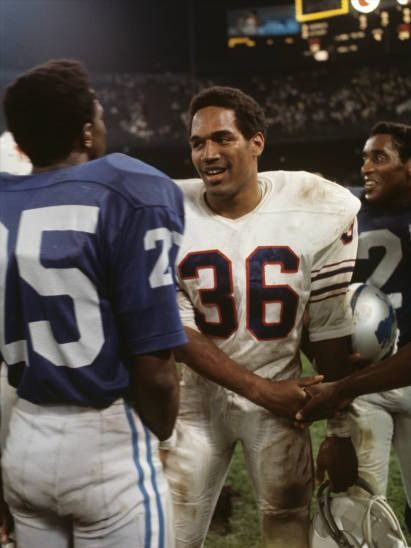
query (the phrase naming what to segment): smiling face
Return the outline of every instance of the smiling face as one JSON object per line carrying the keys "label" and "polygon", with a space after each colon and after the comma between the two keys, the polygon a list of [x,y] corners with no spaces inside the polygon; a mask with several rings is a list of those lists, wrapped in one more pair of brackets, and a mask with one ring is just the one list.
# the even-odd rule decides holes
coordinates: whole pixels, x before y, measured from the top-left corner
{"label": "smiling face", "polygon": [[391,135],[390,134],[375,134],[366,141],[363,151],[363,164],[361,169],[361,173],[364,181],[364,191],[366,200],[371,203],[375,203],[396,206],[403,206],[411,204],[411,160],[404,162],[401,160],[398,149]]}
{"label": "smiling face", "polygon": [[235,112],[231,109],[221,107],[207,106],[197,111],[194,115],[192,120],[190,141],[192,161],[197,171],[205,183],[207,199],[231,199],[257,186],[257,162],[264,146],[264,136],[259,132],[249,139],[245,138],[237,126]]}

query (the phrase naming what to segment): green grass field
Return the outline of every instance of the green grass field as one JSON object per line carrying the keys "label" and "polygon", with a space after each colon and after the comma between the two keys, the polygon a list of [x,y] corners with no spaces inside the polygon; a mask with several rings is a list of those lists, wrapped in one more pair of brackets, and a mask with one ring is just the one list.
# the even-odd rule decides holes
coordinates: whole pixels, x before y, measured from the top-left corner
{"label": "green grass field", "polygon": [[[233,511],[231,519],[231,533],[223,536],[214,533],[210,533],[205,544],[206,548],[261,548],[259,525],[252,487],[246,471],[242,454],[239,446],[235,453],[230,472],[226,483],[232,486],[238,496],[233,497]],[[397,515],[404,531],[403,514],[405,500],[398,466],[395,458],[392,454],[390,466],[390,477],[387,496],[388,501]],[[315,456],[324,435],[325,422],[317,422],[311,426],[312,441]],[[407,535],[408,544],[411,545],[411,535]],[[308,369],[305,374],[310,374]]]}

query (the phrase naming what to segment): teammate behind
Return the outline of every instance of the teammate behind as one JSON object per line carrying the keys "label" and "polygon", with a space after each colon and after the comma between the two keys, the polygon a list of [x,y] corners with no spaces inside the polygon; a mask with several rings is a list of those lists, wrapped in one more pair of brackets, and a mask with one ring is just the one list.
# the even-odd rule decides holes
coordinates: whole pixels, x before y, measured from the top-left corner
{"label": "teammate behind", "polygon": [[17,388],[19,397],[13,409],[2,465],[5,498],[15,518],[17,545],[31,548],[173,546],[166,484],[157,453],[158,440],[170,436],[178,407],[178,386],[171,348],[186,342],[175,301],[174,262],[183,227],[183,206],[181,192],[166,176],[144,163],[119,154],[104,156],[106,133],[102,107],[93,93],[85,68],[74,60],[54,60],[24,73],[5,91],[4,106],[7,124],[21,150],[28,155],[33,165],[32,176],[0,175],[0,271],[1,275],[0,352],[8,367],[10,383]]}
{"label": "teammate behind", "polygon": [[[362,173],[364,181],[363,202],[359,215],[360,234],[356,278],[381,288],[390,298],[396,309],[397,319],[400,332],[398,353],[380,363],[363,369],[337,383],[328,383],[310,390],[314,397],[296,417],[301,420],[309,421],[331,416],[350,399],[367,394],[374,394],[366,398],[360,398],[354,402],[358,415],[354,432],[354,439],[359,450],[359,468],[378,492],[384,493],[386,489],[390,448],[392,442],[397,453],[407,500],[405,511],[405,520],[408,530],[411,531],[411,470],[410,463],[411,407],[410,403],[411,367],[411,296],[409,279],[411,274],[411,253],[410,232],[411,210],[411,126],[396,123],[380,122],[373,127],[364,148],[364,159]],[[398,387],[402,390],[384,392]]]}
{"label": "teammate behind", "polygon": [[[332,380],[340,375],[348,357],[346,338],[352,327],[345,310],[344,300],[353,269],[357,245],[354,221],[360,202],[342,187],[307,172],[257,172],[258,160],[264,148],[265,118],[259,104],[238,89],[214,87],[203,91],[192,99],[189,116],[191,158],[201,178],[180,182],[186,201],[187,230],[178,261],[181,313],[189,341],[176,357],[190,367],[184,367],[180,409],[176,432],[176,446],[170,450],[166,465],[174,502],[177,546],[192,548],[202,546],[216,501],[228,470],[235,445],[241,443],[258,502],[265,546],[302,548],[308,546],[308,517],[312,488],[312,458],[309,433],[292,427],[293,410],[301,406],[306,397],[304,388],[319,379],[301,379],[299,349],[304,310],[308,309],[310,318],[309,330],[319,368]],[[336,490],[346,489],[356,478],[356,460],[351,444],[345,432],[334,431],[323,446],[321,466],[327,466]]]}
{"label": "teammate behind", "polygon": [[[364,147],[361,172],[364,182],[362,193],[362,206],[358,216],[359,236],[358,258],[353,280],[368,283],[379,288],[389,296],[396,311],[399,333],[398,347],[402,346],[411,341],[411,242],[410,237],[411,215],[411,126],[396,123],[380,122],[373,127]],[[398,458],[408,503],[405,512],[407,526],[411,533],[411,386],[357,399],[353,404],[352,425],[351,430],[358,457],[360,475],[372,485],[376,493],[385,495],[387,487],[391,442],[394,447]]]}

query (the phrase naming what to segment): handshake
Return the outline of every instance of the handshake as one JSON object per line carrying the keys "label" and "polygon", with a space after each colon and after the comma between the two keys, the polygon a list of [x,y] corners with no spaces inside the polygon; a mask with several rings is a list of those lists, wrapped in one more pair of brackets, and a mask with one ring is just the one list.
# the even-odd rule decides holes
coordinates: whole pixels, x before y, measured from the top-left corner
{"label": "handshake", "polygon": [[[294,417],[297,424],[301,427],[314,421],[324,419],[329,419],[335,417],[347,407],[352,402],[353,398],[344,395],[344,380],[332,382],[319,382],[307,385],[302,385],[302,388],[306,394],[304,404],[297,412]],[[305,381],[305,378],[301,378],[300,381]]]}
{"label": "handshake", "polygon": [[257,388],[257,397],[253,399],[255,403],[265,408],[273,414],[292,419],[297,427],[303,428],[316,420],[334,417],[351,403],[353,397],[347,396],[345,388],[345,379],[333,382],[324,382],[323,374],[313,376],[274,381],[268,379],[260,378]]}

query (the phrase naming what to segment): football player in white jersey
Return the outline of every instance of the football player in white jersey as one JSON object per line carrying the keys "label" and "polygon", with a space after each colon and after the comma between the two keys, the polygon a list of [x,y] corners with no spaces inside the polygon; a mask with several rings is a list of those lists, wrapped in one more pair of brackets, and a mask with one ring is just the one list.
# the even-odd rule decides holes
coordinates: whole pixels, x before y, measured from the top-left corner
{"label": "football player in white jersey", "polygon": [[158,440],[170,436],[178,409],[178,381],[171,348],[186,341],[177,306],[174,279],[174,264],[184,225],[183,193],[164,173],[137,160],[117,153],[104,156],[106,135],[102,107],[91,89],[88,74],[80,63],[70,60],[53,60],[23,73],[5,90],[4,105],[7,124],[20,148],[31,160],[34,172],[24,177],[0,172],[0,353],[8,368],[8,381],[18,390],[1,459],[5,501],[0,496],[0,543],[6,542],[10,524],[7,503],[15,520],[17,545],[26,548],[53,548],[174,547],[170,493],[158,455]]}
{"label": "football player in white jersey", "polygon": [[[319,370],[330,379],[337,379],[347,366],[347,339],[352,324],[346,312],[345,299],[354,264],[357,245],[355,218],[360,202],[340,186],[306,172],[270,172],[258,174],[257,164],[264,147],[265,119],[259,104],[236,88],[212,87],[198,94],[191,102],[189,119],[192,160],[201,178],[179,182],[185,196],[187,232],[178,260],[180,310],[189,342],[176,356],[184,363],[181,388],[181,403],[174,444],[165,465],[174,501],[177,547],[195,548],[203,545],[214,506],[228,470],[235,445],[242,444],[261,516],[263,541],[266,546],[304,548],[308,545],[308,513],[312,490],[312,459],[309,432],[292,427],[294,412],[306,397],[305,387],[317,382],[318,378],[302,379],[299,349],[304,312],[309,311],[309,331]],[[356,458],[345,428],[337,422],[321,449],[321,464],[327,467],[336,490],[346,489],[356,478]]]}

